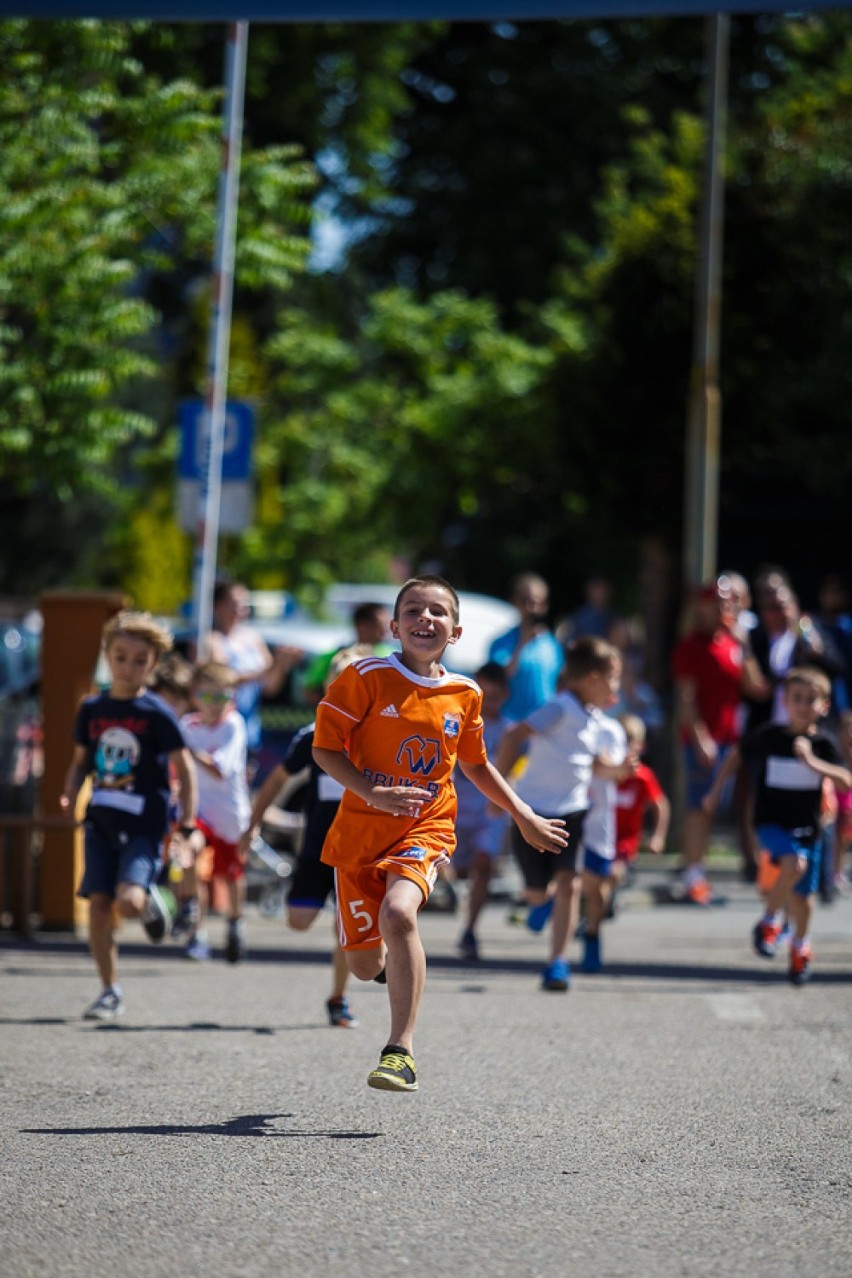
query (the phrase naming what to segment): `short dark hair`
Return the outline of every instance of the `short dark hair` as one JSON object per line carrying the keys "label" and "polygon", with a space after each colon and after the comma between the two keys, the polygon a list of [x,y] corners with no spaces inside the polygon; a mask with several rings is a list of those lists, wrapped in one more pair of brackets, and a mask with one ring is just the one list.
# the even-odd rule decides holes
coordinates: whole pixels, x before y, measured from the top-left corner
{"label": "short dark hair", "polygon": [[565,649],[565,664],[563,674],[566,681],[570,682],[584,678],[593,673],[606,673],[612,668],[613,664],[621,659],[621,654],[616,647],[598,636],[586,635],[570,642]]}
{"label": "short dark hair", "polygon": [[458,595],[454,587],[445,579],[439,575],[426,574],[410,578],[402,585],[397,595],[393,611],[394,620],[398,619],[399,611],[403,598],[411,589],[421,586],[428,586],[439,587],[447,591],[451,598],[454,624],[458,624],[460,612],[460,604]]}
{"label": "short dark hair", "polygon": [[487,661],[475,672],[474,679],[478,683],[483,680],[487,680],[502,687],[508,687],[509,683],[508,673],[505,666],[498,662],[494,661]]}
{"label": "short dark hair", "polygon": [[374,620],[378,612],[387,612],[387,605],[378,601],[366,601],[357,605],[354,609],[352,615],[352,620],[354,625],[358,625],[368,621]]}

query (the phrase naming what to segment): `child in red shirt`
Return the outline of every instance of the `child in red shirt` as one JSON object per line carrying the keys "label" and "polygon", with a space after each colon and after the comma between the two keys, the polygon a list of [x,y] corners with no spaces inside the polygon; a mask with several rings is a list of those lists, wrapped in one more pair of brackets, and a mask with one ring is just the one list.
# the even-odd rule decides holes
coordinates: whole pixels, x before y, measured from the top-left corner
{"label": "child in red shirt", "polygon": [[[616,807],[616,858],[613,868],[614,886],[620,886],[626,880],[629,864],[637,858],[643,834],[646,812],[651,811],[652,825],[644,844],[649,851],[659,855],[664,849],[670,818],[670,805],[654,772],[642,762],[638,762],[635,772],[618,783]],[[625,714],[619,717],[627,737],[629,758],[640,759],[645,744],[646,728],[642,720],[635,715]]]}

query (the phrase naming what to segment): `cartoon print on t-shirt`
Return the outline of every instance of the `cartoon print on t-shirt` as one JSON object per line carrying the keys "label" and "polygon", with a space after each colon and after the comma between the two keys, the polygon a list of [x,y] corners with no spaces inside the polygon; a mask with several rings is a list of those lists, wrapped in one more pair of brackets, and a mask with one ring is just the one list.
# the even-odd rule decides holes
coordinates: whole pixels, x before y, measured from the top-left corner
{"label": "cartoon print on t-shirt", "polygon": [[113,727],[108,729],[100,736],[94,755],[94,761],[97,774],[96,788],[119,790],[133,790],[135,783],[134,769],[140,758],[140,744],[136,736],[125,728]]}

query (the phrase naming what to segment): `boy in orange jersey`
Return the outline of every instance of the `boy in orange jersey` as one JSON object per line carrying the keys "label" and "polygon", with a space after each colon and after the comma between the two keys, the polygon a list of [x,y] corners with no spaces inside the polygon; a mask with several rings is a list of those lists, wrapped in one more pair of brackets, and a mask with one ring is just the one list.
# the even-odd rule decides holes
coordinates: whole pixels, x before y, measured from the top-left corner
{"label": "boy in orange jersey", "polygon": [[313,753],[318,766],[346,789],[321,857],[335,868],[339,938],[352,973],[360,980],[387,979],[391,1017],[390,1036],[377,1068],[368,1075],[368,1086],[386,1090],[411,1091],[418,1089],[412,1050],[416,1018],[425,985],[426,960],[418,928],[418,913],[455,846],[456,795],[451,776],[456,761],[464,773],[493,803],[510,813],[530,845],[556,853],[567,844],[562,821],[542,818],[518,798],[488,760],[482,740],[481,691],[472,679],[447,672],[440,662],[446,648],[460,638],[458,595],[440,576],[421,576],[404,583],[397,598],[390,630],[403,651],[353,662],[330,686],[318,708]]}

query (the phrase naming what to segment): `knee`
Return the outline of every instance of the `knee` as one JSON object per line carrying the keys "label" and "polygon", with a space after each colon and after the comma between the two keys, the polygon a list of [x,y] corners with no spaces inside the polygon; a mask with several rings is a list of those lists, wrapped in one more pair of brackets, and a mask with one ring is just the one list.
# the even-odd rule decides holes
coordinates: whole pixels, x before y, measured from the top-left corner
{"label": "knee", "polygon": [[287,920],[287,925],[291,930],[300,931],[308,931],[316,916],[317,911],[308,911],[292,909],[288,911]]}
{"label": "knee", "polygon": [[379,923],[382,936],[401,936],[416,930],[416,911],[412,909],[408,902],[395,902],[386,897],[380,910]]}
{"label": "knee", "polygon": [[133,887],[126,890],[119,890],[115,902],[116,910],[122,918],[128,919],[137,917],[143,910],[145,902],[145,893],[143,889]]}

